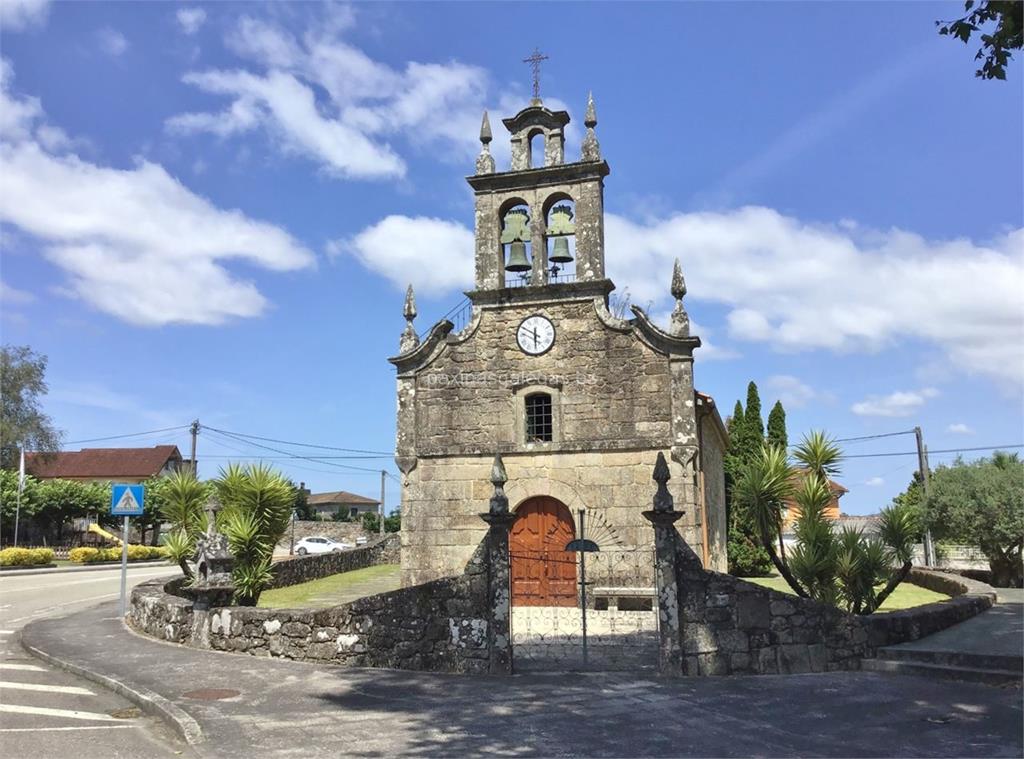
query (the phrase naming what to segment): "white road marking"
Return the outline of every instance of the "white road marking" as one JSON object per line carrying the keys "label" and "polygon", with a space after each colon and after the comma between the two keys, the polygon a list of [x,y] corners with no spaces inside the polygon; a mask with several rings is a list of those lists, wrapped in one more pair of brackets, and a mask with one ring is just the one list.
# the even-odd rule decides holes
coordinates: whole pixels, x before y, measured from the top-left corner
{"label": "white road marking", "polygon": [[95,695],[95,693],[87,688],[76,686],[61,686],[46,684],[26,683],[7,681],[0,681],[0,688],[20,690],[49,692],[78,695]]}
{"label": "white road marking", "polygon": [[[62,587],[100,582],[108,582],[112,579],[116,579],[120,571],[118,567],[117,574],[112,577],[108,576],[86,579],[61,582],[57,585],[51,584],[26,587],[17,587],[5,589],[5,594],[26,592],[52,589],[56,587]],[[149,568],[145,571],[131,572],[129,573],[131,577],[138,577],[143,575],[152,574],[156,575],[165,574],[179,568],[175,565],[168,565],[160,568]]]}
{"label": "white road marking", "polygon": [[0,728],[0,733],[27,732],[38,732],[47,731],[51,732],[60,731],[106,730],[109,729],[132,729],[140,727],[142,725],[130,724],[124,724],[120,725],[73,726],[57,727],[41,727],[19,728]]}
{"label": "white road marking", "polygon": [[0,669],[4,669],[26,671],[47,671],[46,669],[40,666],[29,664],[23,664],[0,662]]}
{"label": "white road marking", "polygon": [[14,630],[0,630],[0,635],[6,635],[13,634]]}
{"label": "white road marking", "polygon": [[41,707],[35,707],[6,704],[0,704],[0,712],[19,714],[27,714],[75,719],[101,721],[122,721],[116,718],[104,713]]}

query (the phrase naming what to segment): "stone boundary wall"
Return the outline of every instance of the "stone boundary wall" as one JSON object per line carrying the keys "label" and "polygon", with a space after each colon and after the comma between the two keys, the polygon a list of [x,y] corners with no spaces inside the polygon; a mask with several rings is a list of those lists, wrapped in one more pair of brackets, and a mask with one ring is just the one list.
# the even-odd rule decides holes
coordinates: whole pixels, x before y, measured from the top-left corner
{"label": "stone boundary wall", "polygon": [[273,579],[266,589],[274,589],[294,585],[335,574],[382,564],[400,564],[400,541],[398,533],[390,533],[378,541],[359,548],[334,553],[318,554],[291,558],[275,563],[271,568]]}
{"label": "stone boundary wall", "polygon": [[704,570],[690,547],[676,533],[676,578],[678,593],[679,642],[682,675],[779,674],[859,669],[862,658],[872,658],[879,647],[915,640],[969,618],[992,606],[996,592],[989,586],[944,573],[915,569],[907,580],[956,597],[951,600],[900,611],[861,616],[849,614],[831,606],[759,586],[731,576]]}
{"label": "stone boundary wall", "polygon": [[[366,537],[373,541],[379,535],[367,533],[363,527],[361,521],[343,522],[336,522],[329,520],[301,520],[295,522],[294,536],[296,542],[305,537],[327,537],[340,542],[354,543],[357,537]],[[284,536],[278,541],[277,546],[283,548],[288,548],[291,544],[291,529],[290,525]]]}
{"label": "stone boundary wall", "polygon": [[[265,609],[249,607],[220,607],[205,611],[194,608],[182,577],[147,581],[133,588],[126,621],[131,628],[155,638],[192,647],[350,666],[363,666],[463,673],[511,672],[507,595],[494,590],[508,585],[508,568],[493,559],[508,552],[506,524],[489,532],[461,575],[359,599],[348,604],[324,609]],[[354,551],[282,562],[279,577],[301,582],[318,572],[345,571],[358,553]],[[396,534],[360,551],[363,566],[396,560],[398,539]]]}

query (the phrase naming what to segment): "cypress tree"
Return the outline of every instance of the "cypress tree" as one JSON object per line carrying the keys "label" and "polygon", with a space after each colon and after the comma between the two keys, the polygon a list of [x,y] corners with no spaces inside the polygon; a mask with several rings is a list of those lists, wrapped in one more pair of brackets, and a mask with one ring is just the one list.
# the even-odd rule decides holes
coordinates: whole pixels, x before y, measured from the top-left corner
{"label": "cypress tree", "polygon": [[746,409],[744,417],[744,424],[748,434],[746,442],[751,448],[747,455],[751,456],[757,453],[760,449],[764,439],[764,426],[761,414],[761,403],[757,386],[752,380],[748,385]]}
{"label": "cypress tree", "polygon": [[786,427],[786,417],[784,409],[780,401],[776,401],[768,417],[767,430],[767,441],[769,445],[783,447],[784,449],[788,447],[788,437]]}

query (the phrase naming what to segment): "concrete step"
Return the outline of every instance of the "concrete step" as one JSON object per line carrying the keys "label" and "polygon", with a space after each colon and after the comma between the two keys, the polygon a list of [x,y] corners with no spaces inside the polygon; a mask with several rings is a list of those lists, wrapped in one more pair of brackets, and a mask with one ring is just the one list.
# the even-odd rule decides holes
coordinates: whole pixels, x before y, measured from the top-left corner
{"label": "concrete step", "polygon": [[907,660],[879,659],[864,659],[862,663],[862,669],[868,671],[912,675],[933,678],[983,683],[993,685],[1006,685],[1021,684],[1022,679],[1021,673],[1009,670],[989,669],[926,663]]}
{"label": "concrete step", "polygon": [[1003,670],[1015,672],[1024,676],[1024,656],[1018,655],[997,654],[920,648],[898,645],[878,649],[877,658],[883,659],[979,669]]}

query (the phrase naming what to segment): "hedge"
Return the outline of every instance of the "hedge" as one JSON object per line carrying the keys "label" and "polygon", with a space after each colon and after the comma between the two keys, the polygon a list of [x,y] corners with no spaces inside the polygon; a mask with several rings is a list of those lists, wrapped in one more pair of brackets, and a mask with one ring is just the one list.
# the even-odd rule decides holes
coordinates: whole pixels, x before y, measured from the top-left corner
{"label": "hedge", "polygon": [[13,547],[0,551],[0,566],[22,566],[45,565],[52,563],[54,558],[54,550],[47,548],[26,549]]}
{"label": "hedge", "polygon": [[[69,560],[75,563],[93,563],[121,561],[122,551],[121,547],[103,548],[80,547],[72,549],[69,553]],[[162,547],[138,545],[128,545],[128,562],[167,557],[166,550]]]}

